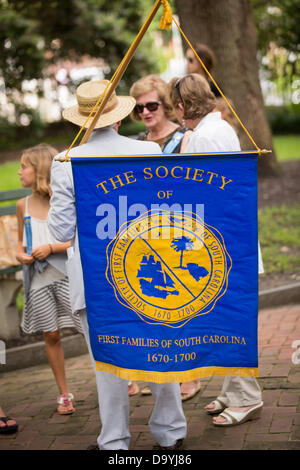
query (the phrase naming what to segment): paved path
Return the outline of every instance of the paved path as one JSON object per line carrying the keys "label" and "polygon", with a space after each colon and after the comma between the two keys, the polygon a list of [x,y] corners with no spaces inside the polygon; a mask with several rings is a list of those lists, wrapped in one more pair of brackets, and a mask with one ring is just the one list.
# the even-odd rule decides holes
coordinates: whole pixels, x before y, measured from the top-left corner
{"label": "paved path", "polygon": [[[260,419],[237,426],[225,429],[213,426],[210,418],[203,410],[203,406],[218,395],[223,379],[214,377],[202,381],[202,388],[198,395],[189,401],[184,402],[184,409],[188,423],[188,435],[183,449],[188,450],[204,449],[209,450],[300,450],[300,364],[292,364],[292,342],[300,339],[300,305],[296,305],[261,311],[259,315],[259,381],[263,391],[264,408]],[[70,388],[76,397],[76,413],[71,416],[60,416],[55,412],[56,386],[48,366],[38,366],[13,372],[4,373],[0,378],[0,400],[7,413],[16,418],[19,424],[19,432],[12,436],[0,436],[0,450],[48,450],[84,450],[89,444],[94,444],[100,427],[98,412],[95,381],[88,356],[84,355],[66,360],[68,380]],[[139,395],[130,398],[131,408],[131,450],[151,450],[155,443],[147,425],[153,403],[152,397],[143,397]]]}

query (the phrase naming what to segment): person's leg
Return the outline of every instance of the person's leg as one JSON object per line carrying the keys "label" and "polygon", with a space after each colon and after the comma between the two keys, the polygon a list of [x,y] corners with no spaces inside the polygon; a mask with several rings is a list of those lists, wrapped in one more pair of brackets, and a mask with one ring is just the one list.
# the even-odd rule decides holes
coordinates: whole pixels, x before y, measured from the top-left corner
{"label": "person's leg", "polygon": [[59,390],[60,396],[58,399],[58,406],[57,410],[59,414],[69,414],[74,413],[75,409],[72,402],[73,395],[69,393],[66,380],[64,354],[60,338],[60,334],[59,330],[52,332],[44,332],[43,334],[45,342],[47,357],[52,370]]}
{"label": "person's leg", "polygon": [[[255,377],[228,377],[222,388],[222,394],[224,394],[228,400],[229,403],[228,410],[236,412],[246,412],[257,406],[258,404],[262,403],[262,395],[260,387]],[[222,416],[218,416],[212,419],[216,423],[222,423],[226,422],[226,418]]]}
{"label": "person's leg", "polygon": [[99,411],[102,425],[100,434],[97,439],[97,443],[100,450],[128,450],[130,441],[129,424],[129,412],[128,381],[119,378],[112,374],[95,370],[95,361],[91,349],[89,335],[89,329],[87,319],[86,310],[80,311],[80,318],[83,331],[90,355],[93,368],[95,372],[98,395]]}
{"label": "person's leg", "polygon": [[216,410],[215,413],[220,412],[228,405],[229,407],[229,400],[227,396],[226,395],[227,388],[231,386],[230,385],[231,377],[226,376],[224,379],[221,392],[216,399],[212,401],[207,405],[203,409],[207,411],[212,414],[213,414],[214,410]]}
{"label": "person's leg", "polygon": [[100,434],[97,439],[97,442],[100,450],[128,450],[130,441],[129,422],[129,408],[128,385],[127,381],[117,377],[113,374],[100,371],[96,371],[96,379],[97,383],[99,407],[100,417],[102,425]]}
{"label": "person's leg", "polygon": [[177,383],[165,383],[163,384],[149,383],[155,402],[154,408],[149,422],[150,430],[159,445],[164,447],[173,446],[177,441],[186,437],[187,428],[186,419],[183,411],[180,390],[180,385]]}
{"label": "person's leg", "polygon": [[228,377],[226,382],[226,386],[223,387],[222,391],[228,399],[231,407],[245,407],[258,404],[262,401],[262,396],[261,389],[256,378],[254,377]]}

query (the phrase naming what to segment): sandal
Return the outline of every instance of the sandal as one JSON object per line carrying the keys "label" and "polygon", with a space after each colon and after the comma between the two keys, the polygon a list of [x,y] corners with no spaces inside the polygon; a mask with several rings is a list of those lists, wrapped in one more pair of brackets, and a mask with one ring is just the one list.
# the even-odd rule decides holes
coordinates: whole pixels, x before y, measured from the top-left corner
{"label": "sandal", "polygon": [[138,394],[140,390],[139,391],[139,387],[137,383],[133,381],[134,382],[130,382],[132,383],[128,385],[128,395],[130,396],[134,396]]}
{"label": "sandal", "polygon": [[184,401],[188,400],[192,398],[199,392],[201,388],[201,384],[200,381],[197,381],[197,382],[193,388],[194,389],[190,392],[189,393],[185,392],[181,392],[181,400]]}
{"label": "sandal", "polygon": [[74,397],[72,393],[64,393],[66,394],[62,394],[58,397],[57,402],[59,405],[57,409],[57,412],[61,415],[66,415],[74,413],[75,409],[73,406],[72,399],[73,401]]}
{"label": "sandal", "polygon": [[210,409],[208,409],[204,408],[204,409],[207,413],[211,415],[218,414],[225,410],[228,406],[229,405],[229,401],[228,398],[222,396],[218,396],[217,398],[210,403],[208,404],[210,405],[214,404],[214,408]]}
{"label": "sandal", "polygon": [[1,421],[6,425],[0,427],[0,434],[9,434],[14,433],[18,431],[18,424],[8,425],[7,422],[11,420],[14,421],[16,421],[8,416],[5,417],[0,417],[0,421]]}
{"label": "sandal", "polygon": [[150,388],[149,385],[146,385],[146,386],[142,388],[141,393],[141,395],[146,396],[151,395],[152,393]]}
{"label": "sandal", "polygon": [[245,422],[251,420],[259,418],[263,405],[263,401],[250,409],[244,412],[239,412],[233,411],[227,408],[222,413],[218,414],[227,420],[221,423],[213,421],[214,426],[234,426]]}

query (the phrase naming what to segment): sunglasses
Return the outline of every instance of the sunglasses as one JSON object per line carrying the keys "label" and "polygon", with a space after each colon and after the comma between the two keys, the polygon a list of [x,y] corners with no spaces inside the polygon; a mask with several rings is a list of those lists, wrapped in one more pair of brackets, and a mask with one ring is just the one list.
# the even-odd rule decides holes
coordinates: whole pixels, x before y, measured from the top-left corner
{"label": "sunglasses", "polygon": [[160,104],[161,106],[162,102],[158,101],[160,102],[149,102],[144,105],[142,104],[136,104],[134,109],[138,114],[142,114],[144,110],[145,107],[148,111],[153,112],[157,110]]}

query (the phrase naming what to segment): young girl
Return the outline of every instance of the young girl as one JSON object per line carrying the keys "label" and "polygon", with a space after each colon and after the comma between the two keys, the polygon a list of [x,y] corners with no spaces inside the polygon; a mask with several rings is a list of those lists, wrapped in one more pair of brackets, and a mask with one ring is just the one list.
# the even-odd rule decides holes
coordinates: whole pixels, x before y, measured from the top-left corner
{"label": "young girl", "polygon": [[57,410],[59,414],[70,414],[75,411],[72,401],[75,397],[69,392],[66,382],[63,351],[60,339],[59,329],[75,327],[81,332],[81,328],[71,316],[68,281],[65,270],[66,252],[71,242],[60,243],[54,239],[47,226],[47,217],[49,209],[50,191],[50,171],[53,158],[58,152],[52,147],[45,144],[41,144],[24,151],[21,157],[21,166],[18,172],[22,186],[26,188],[32,188],[32,195],[17,201],[17,213],[19,238],[17,250],[17,260],[23,264],[24,294],[24,308],[21,328],[26,333],[43,332],[48,359],[51,367],[60,393]]}

